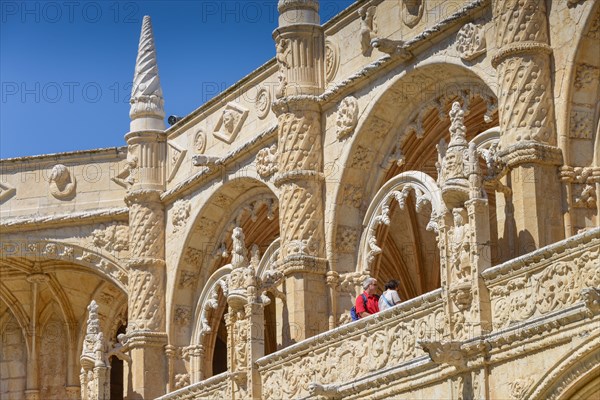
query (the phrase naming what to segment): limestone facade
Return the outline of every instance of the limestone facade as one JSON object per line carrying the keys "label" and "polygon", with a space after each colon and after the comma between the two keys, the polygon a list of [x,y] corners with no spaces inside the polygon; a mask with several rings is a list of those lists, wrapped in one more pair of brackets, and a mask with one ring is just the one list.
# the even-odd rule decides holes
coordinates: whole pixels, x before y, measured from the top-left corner
{"label": "limestone facade", "polygon": [[[359,1],[321,26],[318,0],[279,0],[279,26],[273,33],[275,58],[167,129],[159,76],[160,50],[155,48],[150,19],[144,17],[132,92],[129,129],[123,147],[0,160],[0,368],[1,399],[290,399],[294,398],[519,399],[596,398],[600,391],[600,3],[589,0]],[[348,312],[368,276],[377,278],[381,290],[388,279],[400,280],[401,305],[352,323]]]}

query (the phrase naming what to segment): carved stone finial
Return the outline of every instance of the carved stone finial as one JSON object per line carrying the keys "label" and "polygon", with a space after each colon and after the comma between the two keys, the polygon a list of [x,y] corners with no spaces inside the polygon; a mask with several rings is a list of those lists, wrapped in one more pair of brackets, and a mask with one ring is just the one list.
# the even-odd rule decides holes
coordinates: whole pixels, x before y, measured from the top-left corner
{"label": "carved stone finial", "polygon": [[243,268],[248,265],[247,252],[245,245],[245,236],[241,227],[234,227],[232,237],[233,242],[232,261],[232,265],[234,269],[239,268]]}
{"label": "carved stone finial", "polygon": [[134,120],[141,118],[149,118],[152,123],[142,126],[151,129],[165,130],[164,117],[165,117],[164,106],[164,100],[158,72],[157,60],[150,17],[144,16],[141,33],[130,101],[131,106],[130,110],[131,126],[131,130],[133,131],[140,126],[134,124]]}

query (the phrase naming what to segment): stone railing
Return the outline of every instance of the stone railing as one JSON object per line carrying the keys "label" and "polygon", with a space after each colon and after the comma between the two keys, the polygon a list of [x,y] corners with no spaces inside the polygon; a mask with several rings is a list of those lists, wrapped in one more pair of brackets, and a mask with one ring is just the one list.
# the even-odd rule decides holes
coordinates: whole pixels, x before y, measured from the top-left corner
{"label": "stone railing", "polygon": [[179,400],[190,399],[232,399],[233,386],[241,382],[245,383],[247,375],[243,372],[237,372],[233,373],[225,372],[202,381],[180,389],[176,390],[158,398],[157,400],[164,400],[175,399]]}
{"label": "stone railing", "polygon": [[272,399],[291,398],[300,398],[319,395],[339,397],[351,392],[361,391],[361,385],[373,385],[375,380],[394,377],[399,378],[419,369],[429,362],[429,357],[416,343],[421,340],[442,340],[444,331],[444,313],[441,293],[439,289],[382,312],[343,326],[291,346],[283,350],[257,360],[262,381],[262,397]]}
{"label": "stone railing", "polygon": [[573,306],[577,303],[594,301],[600,294],[600,229],[596,229],[576,235],[566,240],[550,245],[487,270],[482,273],[489,291],[492,308],[493,329],[496,331],[524,321],[562,311]]}

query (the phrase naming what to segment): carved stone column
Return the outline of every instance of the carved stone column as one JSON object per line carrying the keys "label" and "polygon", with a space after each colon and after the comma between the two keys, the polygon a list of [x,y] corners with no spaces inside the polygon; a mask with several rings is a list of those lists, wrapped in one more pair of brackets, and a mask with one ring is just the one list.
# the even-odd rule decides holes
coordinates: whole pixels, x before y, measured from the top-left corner
{"label": "carved stone column", "polygon": [[451,337],[453,341],[462,341],[489,331],[491,314],[487,290],[481,278],[481,272],[491,265],[488,201],[483,198],[482,179],[477,152],[474,145],[467,145],[464,121],[464,113],[459,103],[455,102],[450,113],[452,123],[450,128],[451,140],[448,146],[442,141],[438,147],[439,155],[439,175],[438,180],[448,211],[438,224],[441,255],[442,286],[446,305]]}
{"label": "carved stone column", "polygon": [[564,238],[562,215],[559,183],[557,166],[562,164],[562,152],[556,147],[557,139],[551,76],[551,58],[552,50],[549,45],[546,1],[533,0],[517,1],[494,0],[494,14],[498,52],[492,61],[498,72],[499,91],[498,95],[501,135],[498,153],[509,169],[505,184],[512,189],[516,232],[518,247],[516,256]]}
{"label": "carved stone column", "polygon": [[244,382],[236,380],[231,382],[232,392],[237,394],[236,397],[250,399],[261,399],[261,379],[255,361],[264,355],[264,305],[261,297],[257,295],[260,285],[255,268],[248,260],[243,231],[239,226],[233,229],[232,270],[229,278],[227,300],[229,307],[229,311],[226,318],[226,322],[228,334],[228,369],[232,372],[245,372],[246,378]]}
{"label": "carved stone column", "polygon": [[162,91],[160,85],[150,18],[146,16],[143,21],[131,99],[130,131],[125,137],[128,143],[129,161],[128,177],[120,177],[130,186],[125,200],[129,208],[130,244],[131,258],[128,263],[129,275],[129,293],[127,339],[127,348],[130,352],[132,363],[126,368],[131,368],[131,378],[125,391],[128,398],[155,398],[166,393],[168,377],[167,362],[164,348],[167,343],[165,320],[165,212],[160,197],[165,185],[166,140]]}
{"label": "carved stone column", "polygon": [[28,353],[27,364],[27,378],[25,396],[25,400],[40,400],[39,375],[39,362],[38,358],[39,350],[39,345],[38,340],[39,334],[38,330],[39,300],[39,295],[40,285],[45,284],[50,278],[43,272],[39,263],[35,263],[33,267],[32,273],[27,276],[27,280],[31,285],[31,316],[30,325],[28,330],[31,338],[31,348]]}
{"label": "carved stone column", "polygon": [[278,117],[278,173],[275,178],[275,184],[280,187],[280,215],[281,249],[280,260],[285,276],[286,305],[289,323],[284,326],[284,347],[328,329],[327,291],[325,283],[326,264],[325,249],[323,187],[324,183],[321,120],[321,111],[318,97],[313,96],[323,91],[324,83],[323,59],[324,39],[323,28],[319,25],[318,0],[303,1],[281,0],[278,7],[280,13],[279,24],[273,35],[277,45],[277,58],[280,70],[280,79],[283,85],[279,94],[283,97],[274,103],[273,109]]}
{"label": "carved stone column", "polygon": [[81,367],[80,381],[81,387],[81,400],[106,400],[110,399],[110,366],[108,362],[107,349],[107,344],[100,328],[100,321],[98,317],[98,304],[93,300],[87,308],[89,313],[87,323],[86,334],[80,359]]}

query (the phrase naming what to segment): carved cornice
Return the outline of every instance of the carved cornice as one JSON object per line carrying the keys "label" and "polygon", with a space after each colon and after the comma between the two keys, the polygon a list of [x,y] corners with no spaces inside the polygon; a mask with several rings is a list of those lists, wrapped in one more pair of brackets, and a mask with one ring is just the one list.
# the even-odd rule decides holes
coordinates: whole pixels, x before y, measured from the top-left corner
{"label": "carved cornice", "polygon": [[246,371],[242,372],[227,372],[219,374],[205,380],[193,384],[182,389],[176,390],[158,398],[156,400],[185,399],[212,398],[221,398],[219,397],[215,397],[215,394],[220,395],[222,390],[224,392],[230,382],[237,382],[246,377]]}
{"label": "carved cornice", "polygon": [[524,54],[536,54],[549,55],[553,53],[552,47],[545,43],[537,42],[519,42],[515,43],[512,43],[502,47],[494,56],[491,61],[494,68],[501,64],[506,58],[517,56]]}
{"label": "carved cornice", "polygon": [[541,248],[530,253],[513,259],[492,268],[483,271],[481,275],[485,280],[486,286],[490,287],[504,280],[514,277],[514,271],[524,268],[529,270],[538,268],[540,264],[549,264],[556,260],[565,256],[565,251],[569,249],[572,256],[575,251],[584,251],[600,244],[600,228],[596,228],[573,236],[567,239],[549,245]]}
{"label": "carved cornice", "polygon": [[40,216],[28,216],[3,219],[0,225],[3,234],[33,230],[58,228],[70,225],[80,225],[95,224],[110,221],[127,221],[129,212],[128,208],[112,208],[110,209],[103,209],[97,210],[76,212],[68,214],[51,215],[39,217]]}
{"label": "carved cornice", "polygon": [[529,163],[545,165],[554,165],[558,166],[563,164],[563,157],[561,149],[556,147],[536,142],[521,142],[499,152],[498,155],[502,161],[506,165],[511,168],[524,163]]}

